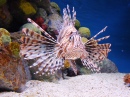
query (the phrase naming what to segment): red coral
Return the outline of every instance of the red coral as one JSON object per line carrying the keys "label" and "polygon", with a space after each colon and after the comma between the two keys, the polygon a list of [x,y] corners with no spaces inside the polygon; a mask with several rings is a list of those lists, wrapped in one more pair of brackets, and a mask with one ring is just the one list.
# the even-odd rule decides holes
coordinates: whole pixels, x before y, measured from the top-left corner
{"label": "red coral", "polygon": [[130,74],[126,74],[124,77],[124,80],[125,84],[130,84]]}
{"label": "red coral", "polygon": [[37,17],[34,21],[39,25],[41,26],[44,22],[44,19],[41,17]]}
{"label": "red coral", "polygon": [[45,30],[47,30],[47,25],[46,24],[42,24],[41,27],[42,28]]}
{"label": "red coral", "polygon": [[44,21],[43,17],[40,16],[38,17],[34,20],[42,29],[47,30],[48,27],[45,23],[44,25]]}

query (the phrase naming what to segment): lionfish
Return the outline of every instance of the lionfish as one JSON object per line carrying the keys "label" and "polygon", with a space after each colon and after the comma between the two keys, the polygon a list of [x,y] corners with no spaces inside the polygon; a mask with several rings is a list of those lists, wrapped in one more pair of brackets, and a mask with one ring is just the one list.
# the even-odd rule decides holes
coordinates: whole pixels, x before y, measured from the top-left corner
{"label": "lionfish", "polygon": [[81,59],[82,64],[89,69],[91,69],[91,71],[98,72],[100,71],[100,67],[96,64],[99,63],[104,59],[106,58],[110,49],[111,44],[108,43],[104,44],[98,44],[99,41],[109,38],[109,36],[106,36],[99,39],[95,39],[99,34],[105,31],[107,27],[106,27],[99,32],[85,43],[82,42],[81,37],[79,33],[75,27],[76,13],[73,6],[72,15],[71,15],[70,11],[69,6],[67,4],[67,8],[64,8],[63,11],[63,21],[61,25],[58,25],[58,29],[59,34],[57,37],[57,39],[55,39],[45,31],[38,25],[32,20],[29,17],[28,20],[30,22],[37,27],[40,31],[44,33],[45,36],[39,34],[26,28],[23,28],[22,31],[24,34],[24,36],[20,38],[22,43],[21,46],[20,55],[25,59],[35,59],[35,61],[30,67],[30,68],[35,67],[38,69],[34,74],[44,75],[45,74],[53,74],[58,70],[63,68],[64,66],[64,61],[67,60],[69,61],[74,72],[77,74],[77,70],[75,60],[77,59]]}

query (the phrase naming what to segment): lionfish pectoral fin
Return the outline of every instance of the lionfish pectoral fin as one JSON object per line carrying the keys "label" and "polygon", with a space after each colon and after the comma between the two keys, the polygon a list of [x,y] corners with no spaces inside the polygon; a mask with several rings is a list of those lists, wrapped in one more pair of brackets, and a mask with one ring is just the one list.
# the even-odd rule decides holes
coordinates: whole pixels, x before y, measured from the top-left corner
{"label": "lionfish pectoral fin", "polygon": [[30,67],[33,67],[38,68],[36,72],[33,74],[44,75],[50,75],[51,73],[51,75],[56,73],[57,70],[61,69],[64,65],[63,64],[63,60],[59,58],[56,58],[54,54],[48,54],[47,56],[43,56],[39,57],[35,63]]}
{"label": "lionfish pectoral fin", "polygon": [[76,75],[77,75],[77,71],[78,71],[76,66],[76,62],[73,60],[68,60],[70,64],[70,65],[73,70],[75,74]]}
{"label": "lionfish pectoral fin", "polygon": [[48,74],[54,74],[57,70],[62,68],[64,66],[63,64],[64,60],[61,58],[57,58],[57,54],[59,50],[59,48],[61,47],[57,46],[57,41],[56,43],[53,39],[49,38],[49,34],[48,37],[40,35],[41,34],[35,33],[35,32],[25,28],[21,31],[26,35],[21,38],[22,45],[21,43],[21,47],[20,54],[25,59],[29,60],[27,59],[33,59],[36,61],[29,67],[32,68],[34,67],[35,71],[34,75],[35,74],[41,75]]}
{"label": "lionfish pectoral fin", "polygon": [[81,59],[83,65],[89,69],[93,72],[99,73],[100,71],[100,67],[98,67],[98,65],[88,58],[89,59]]}

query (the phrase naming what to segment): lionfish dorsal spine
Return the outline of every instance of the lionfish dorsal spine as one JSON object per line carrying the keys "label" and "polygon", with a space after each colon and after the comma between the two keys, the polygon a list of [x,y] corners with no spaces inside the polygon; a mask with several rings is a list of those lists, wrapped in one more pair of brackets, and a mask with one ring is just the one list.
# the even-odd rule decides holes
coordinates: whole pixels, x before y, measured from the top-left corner
{"label": "lionfish dorsal spine", "polygon": [[76,12],[74,8],[74,6],[72,11],[73,15],[73,19],[72,17],[73,23],[75,26],[76,16]]}
{"label": "lionfish dorsal spine", "polygon": [[75,25],[76,15],[76,11],[75,11],[73,6],[72,14],[71,16],[69,5],[67,5],[67,10],[65,7],[63,10],[63,24],[64,26],[73,24],[74,25]]}
{"label": "lionfish dorsal spine", "polygon": [[111,36],[107,36],[97,39],[97,42],[101,41],[105,39],[107,39]]}
{"label": "lionfish dorsal spine", "polygon": [[43,33],[49,38],[55,42],[57,41],[43,29],[31,19],[30,18],[26,19],[29,21],[27,22],[30,22],[35,26]]}
{"label": "lionfish dorsal spine", "polygon": [[98,35],[102,33],[106,30],[107,26],[104,27],[104,28],[91,38],[91,39],[95,39]]}

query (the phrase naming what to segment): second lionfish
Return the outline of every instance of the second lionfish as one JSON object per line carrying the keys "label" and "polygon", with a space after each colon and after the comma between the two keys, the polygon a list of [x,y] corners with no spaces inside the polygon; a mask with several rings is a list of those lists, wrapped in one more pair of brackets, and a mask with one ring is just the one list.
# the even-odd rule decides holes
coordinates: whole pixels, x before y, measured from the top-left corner
{"label": "second lionfish", "polygon": [[21,38],[21,42],[22,40],[20,55],[26,59],[33,59],[37,60],[30,66],[30,68],[35,67],[37,68],[37,71],[34,73],[37,74],[41,75],[48,74],[54,74],[57,70],[62,68],[63,66],[64,68],[64,61],[67,60],[70,62],[71,66],[75,73],[76,75],[77,73],[77,69],[75,64],[75,60],[77,59],[81,59],[82,64],[89,69],[93,70],[91,71],[99,72],[100,70],[99,66],[97,66],[97,63],[99,63],[106,58],[110,49],[111,44],[108,43],[104,44],[98,44],[99,41],[109,38],[109,36],[106,36],[99,39],[95,39],[100,33],[104,32],[107,27],[106,27],[99,32],[85,43],[82,42],[81,37],[79,33],[75,27],[76,13],[73,6],[72,16],[71,16],[69,7],[67,4],[67,8],[64,8],[63,11],[63,22],[59,28],[57,29],[59,33],[58,37],[57,35],[57,40],[55,39],[45,31],[32,20],[29,18],[28,17],[28,21],[35,25],[39,30],[45,34],[45,36],[39,34],[26,28],[24,28],[23,27],[22,32],[26,35]]}

